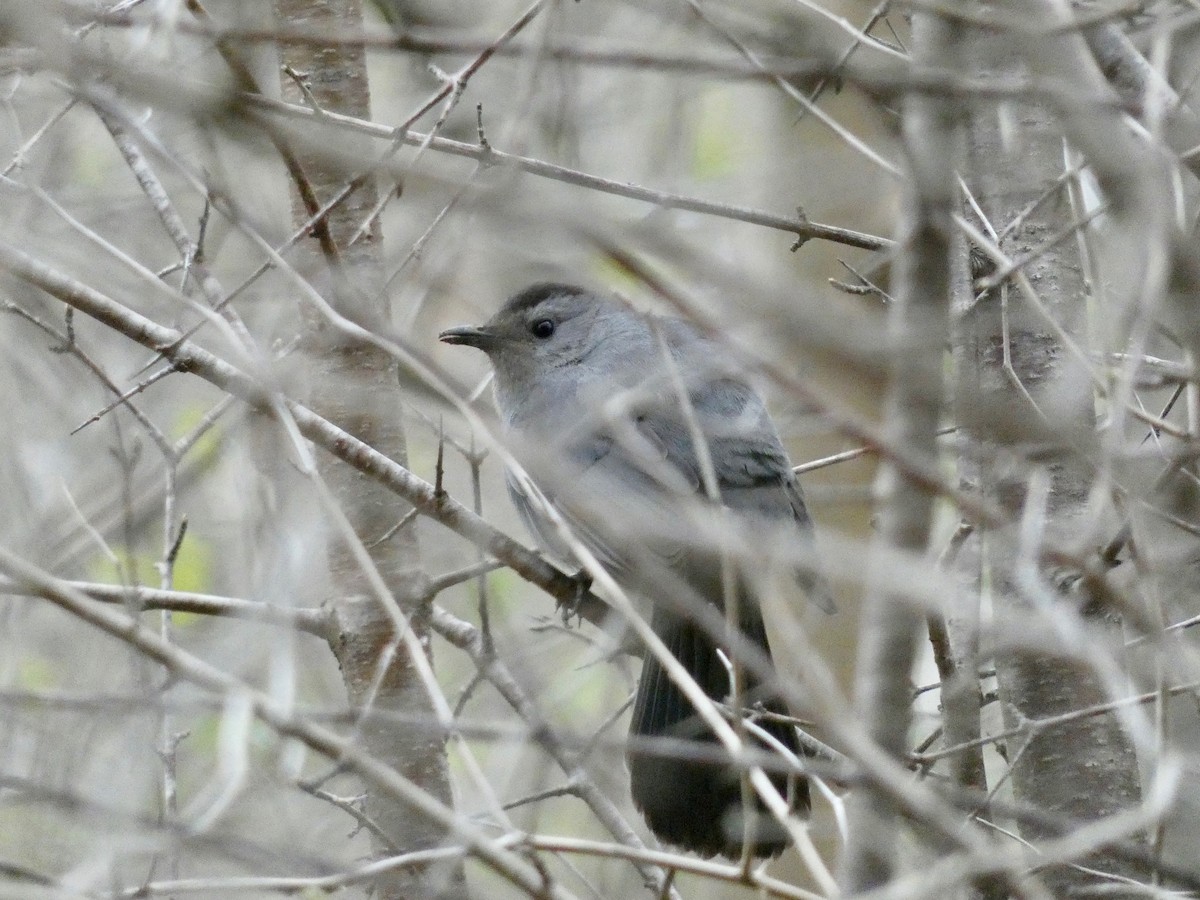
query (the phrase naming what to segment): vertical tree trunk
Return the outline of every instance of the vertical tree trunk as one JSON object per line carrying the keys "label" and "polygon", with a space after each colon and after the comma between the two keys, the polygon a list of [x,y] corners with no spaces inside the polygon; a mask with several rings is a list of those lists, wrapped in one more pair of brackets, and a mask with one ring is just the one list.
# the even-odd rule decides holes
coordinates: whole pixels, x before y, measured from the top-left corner
{"label": "vertical tree trunk", "polygon": [[[433,718],[431,702],[404,645],[396,643],[393,622],[378,600],[346,544],[333,534],[329,563],[335,595],[331,600],[341,629],[334,646],[352,705]],[[401,396],[393,360],[377,348],[352,341],[312,315],[307,324],[305,346],[311,367],[312,409],[404,465],[407,446],[401,420]],[[324,456],[320,473],[428,653],[428,600],[424,597],[415,531],[409,526],[376,544],[407,513],[407,505],[348,467]],[[373,181],[366,179],[316,227],[308,249],[315,262],[322,256],[331,271],[335,306],[342,314],[365,324],[387,320],[377,223],[372,221],[355,242],[378,198]],[[364,49],[346,46],[331,48],[285,43],[281,49],[283,97],[299,104],[315,102],[323,109],[370,119],[370,96]],[[432,730],[399,728],[370,719],[360,732],[368,751],[447,804],[451,796],[444,744]],[[438,846],[444,831],[404,807],[376,797],[368,797],[367,812],[389,839],[374,839],[381,856]],[[288,162],[293,182],[293,219],[299,227],[346,185],[348,172],[303,152]],[[427,867],[412,867],[383,876],[376,886],[382,898],[462,897],[465,893],[464,872],[457,862]],[[274,0],[278,20],[289,25],[342,33],[362,29],[360,0]]]}
{"label": "vertical tree trunk", "polygon": [[[889,443],[903,447],[931,469],[937,466],[937,433],[943,411],[943,353],[948,339],[951,286],[952,203],[955,191],[953,176],[957,151],[955,115],[947,99],[913,94],[904,103],[903,135],[910,177],[900,229],[894,306],[889,315],[889,388],[884,422]],[[911,709],[911,679],[923,616],[907,599],[890,589],[887,575],[874,566],[864,613],[855,700],[875,742],[899,759],[906,752]],[[860,790],[850,801],[851,829],[840,881],[846,892],[864,891],[888,883],[895,865],[896,811],[882,795]],[[923,487],[884,463],[877,482],[880,511],[879,540],[916,556],[927,553],[933,519],[933,496]],[[955,49],[955,26],[935,15],[916,15],[913,24],[914,51],[920,59],[948,62]]]}
{"label": "vertical tree trunk", "polygon": [[[1087,506],[1091,475],[1073,451],[1072,442],[1090,440],[1095,428],[1090,382],[1072,362],[1060,336],[1011,285],[1003,285],[975,303],[961,320],[957,344],[959,421],[965,428],[964,448],[969,466],[980,460],[981,487],[1017,516],[1023,511],[1031,468],[1044,467],[1049,481],[1043,512],[1047,539],[1065,544],[1088,531]],[[970,187],[988,219],[999,231],[1044,194],[1050,193],[1000,245],[1012,258],[1039,247],[1072,221],[1065,185],[1053,186],[1065,168],[1060,115],[1031,101],[1014,108],[976,107],[969,128]],[[1065,726],[1031,732],[1029,740],[1015,739],[1007,744],[1016,800],[1062,818],[1086,822],[1138,803],[1141,793],[1133,745],[1114,714],[1089,717]],[[1008,727],[1104,702],[1108,697],[1096,674],[1083,661],[1021,649],[1009,640],[996,655],[999,689]],[[1048,250],[1025,270],[1052,318],[1079,344],[1086,345],[1086,287],[1076,241],[1067,240]],[[983,558],[997,619],[1016,626],[1028,610],[1013,578],[1021,549],[1014,534],[988,534]],[[974,74],[987,80],[1025,74],[1013,42],[977,32],[971,46]],[[1097,885],[1096,876],[1069,866],[1043,872],[1044,881],[1057,897]],[[1088,623],[1120,646],[1120,625],[1082,597]],[[1145,878],[1144,870],[1100,852],[1085,864],[1110,873]],[[1043,580],[1059,589],[1061,604],[1079,604],[1082,598],[1065,595],[1069,578],[1041,569]],[[1032,842],[1056,832],[1024,823],[1021,833]],[[999,459],[1009,459],[1010,469],[1002,469]]]}

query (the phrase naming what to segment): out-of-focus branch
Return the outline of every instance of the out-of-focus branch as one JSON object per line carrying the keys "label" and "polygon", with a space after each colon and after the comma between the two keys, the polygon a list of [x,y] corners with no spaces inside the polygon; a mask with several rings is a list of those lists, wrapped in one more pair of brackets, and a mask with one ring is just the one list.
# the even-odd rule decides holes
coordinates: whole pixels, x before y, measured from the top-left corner
{"label": "out-of-focus branch", "polygon": [[[709,201],[601,177],[529,157],[503,152],[492,147],[435,137],[415,132],[399,135],[392,128],[354,117],[325,112],[319,116],[330,124],[351,129],[378,138],[403,140],[406,144],[418,146],[427,144],[432,150],[489,164],[510,166],[536,176],[652,204],[663,208],[684,210],[753,224],[785,232],[803,239],[821,239],[869,250],[888,249],[893,243],[888,239],[836,226],[811,222],[801,217],[780,216],[751,208]],[[242,98],[248,106],[303,121],[316,119],[318,114],[304,107],[256,95],[247,95]]]}
{"label": "out-of-focus branch", "polygon": [[232,675],[167,642],[126,614],[89,598],[5,549],[0,547],[0,568],[8,577],[86,623],[136,649],[140,653],[165,667],[173,676],[223,696],[244,697],[258,719],[280,735],[290,737],[350,769],[376,789],[419,814],[438,823],[468,848],[468,852],[531,896],[568,899],[572,896],[552,883],[548,883],[538,869],[493,840],[403,776],[337,734],[295,715],[287,704],[257,690]]}
{"label": "out-of-focus branch", "polygon": [[[769,59],[767,67],[742,64],[721,57],[673,54],[660,47],[640,50],[604,48],[579,44],[549,43],[530,46],[464,35],[461,31],[420,27],[408,29],[400,33],[364,30],[325,31],[302,26],[282,24],[271,29],[180,20],[173,24],[180,33],[201,35],[216,41],[284,45],[294,44],[327,47],[346,46],[424,54],[486,54],[484,61],[492,56],[508,57],[534,55],[552,61],[656,71],[672,71],[684,74],[706,74],[737,78],[761,78],[775,74],[787,76],[809,74],[823,62],[817,59],[808,64],[794,59]],[[108,27],[129,28],[140,25],[137,15],[88,10],[87,18]],[[884,58],[903,60],[903,54],[867,35],[855,34],[853,47],[862,47]],[[449,93],[441,93],[429,108],[447,97]]]}
{"label": "out-of-focus branch", "polygon": [[1149,692],[1078,709],[1036,720],[1025,720],[1015,727],[966,742],[946,746],[938,750],[911,754],[910,759],[915,763],[925,765],[950,756],[967,753],[988,744],[1005,741],[1017,737],[1027,737],[1045,730],[1072,724],[1084,719],[1104,715],[1131,705],[1153,703],[1165,694],[1169,696],[1191,694],[1200,688],[1200,682],[1192,682],[1174,686],[1161,691]]}
{"label": "out-of-focus branch", "polygon": [[[985,791],[987,782],[981,746],[972,746],[981,734],[981,710],[983,703],[979,671],[979,611],[982,600],[979,561],[980,545],[979,536],[969,524],[960,522],[946,550],[939,559],[939,567],[955,573],[960,590],[944,602],[944,609],[929,612],[928,630],[941,683],[940,698],[943,720],[943,745],[968,745],[966,749],[950,759],[948,774],[956,783]],[[955,289],[956,299],[961,300],[964,295]]]}
{"label": "out-of-focus branch", "polygon": [[[844,141],[846,145],[857,152],[892,176],[899,174],[897,168],[848,128],[806,96],[804,92],[784,78],[777,75],[771,78],[776,86],[799,105],[806,112],[811,114]],[[694,14],[732,46],[753,66],[764,67],[759,55],[739,37],[713,18],[697,0],[687,0]]]}
{"label": "out-of-focus branch", "polygon": [[[431,625],[447,641],[467,653],[483,674],[525,722],[539,744],[567,774],[571,782],[571,793],[584,802],[617,840],[635,850],[646,850],[644,844],[613,802],[578,764],[575,750],[557,741],[547,729],[532,702],[501,660],[486,652],[478,629],[435,605],[432,609]],[[335,621],[327,609],[287,609],[268,604],[231,597],[93,583],[63,581],[58,586],[76,591],[98,601],[111,604],[133,604],[140,609],[155,609],[234,618],[292,627],[328,640]],[[8,580],[0,582],[0,593],[30,594],[54,600],[44,584]],[[649,884],[661,892],[666,885],[665,873],[642,864],[635,855],[630,858]],[[379,870],[369,866],[350,880],[357,880]],[[754,883],[772,892],[768,879],[762,881],[756,875]],[[412,865],[423,857],[405,854]],[[386,718],[386,713],[381,711],[371,716]],[[458,579],[462,573],[451,573]]]}
{"label": "out-of-focus branch", "polygon": [[[273,604],[245,599],[200,593],[78,581],[63,581],[62,584],[100,602],[127,605],[140,610],[168,610],[177,612],[225,617],[293,627],[300,631],[323,638],[328,636],[330,624],[328,613],[319,609],[287,608]],[[0,594],[27,594],[30,589],[28,584],[7,580],[0,582]]]}
{"label": "out-of-focus branch", "polygon": [[[761,54],[740,62],[723,56],[672,52],[664,48],[610,48],[581,43],[545,41],[532,45],[463,36],[457,32],[418,28],[399,35],[352,31],[328,32],[300,26],[261,28],[179,20],[173,26],[179,33],[201,35],[227,47],[238,43],[362,48],[417,53],[477,53],[481,56],[535,57],[546,61],[720,78],[738,81],[766,81],[835,78],[854,83],[873,96],[893,99],[907,93],[925,93],[962,99],[1003,100],[1060,95],[1069,87],[1052,83],[1034,83],[1017,78],[1000,81],[972,79],[938,65],[928,69],[912,65],[904,53],[863,33],[861,29],[844,22],[855,42],[844,49],[833,45],[805,48],[806,58]],[[97,20],[114,27],[136,27],[136,16],[100,13]],[[409,124],[447,98],[453,89],[453,78],[448,89],[444,86],[411,117]],[[866,50],[870,59],[849,61],[846,49]],[[1137,111],[1139,101],[1130,97],[1129,110]],[[954,18],[954,10],[941,10],[941,14]]]}
{"label": "out-of-focus branch", "polygon": [[[533,738],[560,767],[571,783],[571,792],[589,807],[598,819],[619,842],[636,850],[645,850],[645,845],[616,806],[579,764],[578,757],[557,741],[545,726],[535,706],[504,663],[486,646],[483,635],[478,628],[435,605],[432,610],[431,624],[434,630],[450,643],[466,653],[482,675],[530,727]],[[669,883],[664,871],[633,860],[644,880],[661,894]]]}
{"label": "out-of-focus branch", "polygon": [[[580,595],[580,581],[549,564],[544,558],[501,533],[471,511],[397,463],[295,401],[287,400],[286,405],[303,435],[358,471],[368,475],[409,502],[424,514],[471,541],[533,583],[564,603],[573,604]],[[46,266],[6,242],[0,241],[0,266],[145,347],[162,354],[184,372],[190,372],[260,409],[271,409],[271,397],[267,388],[240,370],[191,342],[182,340],[179,332],[162,326],[93,289]],[[589,594],[589,610],[607,608],[602,600]]]}
{"label": "out-of-focus branch", "polygon": [[[376,880],[382,873],[396,869],[462,855],[462,849],[450,847],[416,852],[382,859],[352,871],[308,878],[279,876],[194,878],[149,883],[114,895],[111,900],[137,900],[142,897],[189,893],[203,891],[214,892],[271,891],[283,894],[295,894],[307,891],[331,892]],[[720,882],[744,884],[744,872],[740,867],[669,852],[559,836],[523,835],[496,840],[497,845],[507,848],[519,845],[556,854],[570,854],[627,860],[641,866],[658,865]],[[822,896],[761,873],[754,873],[753,882],[760,895],[788,900],[822,900]]]}
{"label": "out-of-focus branch", "polygon": [[[1121,329],[1114,337],[1118,342],[1126,335],[1143,297],[1156,295],[1167,279],[1170,260],[1165,252],[1172,208],[1166,162],[1156,148],[1127,128],[1119,111],[1103,104],[1062,101],[1055,103],[1063,131],[1071,142],[1086,157],[1110,206],[1110,216],[1121,230],[1117,244],[1123,258],[1112,269],[1124,277],[1114,287],[1113,296],[1119,305]],[[1022,0],[1020,7],[1045,35],[1014,44],[1032,71],[1045,79],[1078,85],[1081,91],[1100,97],[1108,88],[1082,37],[1074,33],[1052,34],[1052,29],[1070,22],[1071,10],[1066,0]]]}
{"label": "out-of-focus branch", "polygon": [[1166,79],[1145,59],[1134,44],[1116,24],[1107,23],[1086,29],[1082,33],[1104,75],[1129,107],[1152,121],[1161,120],[1162,134],[1167,144],[1193,173],[1200,176],[1200,116],[1178,96]]}
{"label": "out-of-focus branch", "polygon": [[[901,222],[894,302],[889,308],[890,375],[884,428],[890,442],[932,462],[938,458],[937,436],[943,409],[943,354],[949,335],[951,292],[950,254],[953,243],[953,203],[958,189],[953,175],[957,153],[957,111],[948,101],[913,95],[903,105],[903,131],[910,181]],[[857,708],[875,743],[897,759],[905,753],[911,710],[911,679],[922,618],[920,612],[889,587],[891,580],[875,557],[862,621],[855,696]],[[897,808],[883,792],[860,790],[850,798],[850,839],[842,866],[841,887],[850,894],[887,885],[895,864]],[[914,554],[928,553],[933,516],[933,496],[885,461],[875,487],[881,506],[878,541]],[[935,16],[914,15],[913,38],[918,59],[953,67],[958,49],[957,27]]]}
{"label": "out-of-focus branch", "polygon": [[[1111,673],[1120,665],[1104,649],[1119,644],[1114,609],[1094,599],[1098,579],[1088,579],[1075,598],[1029,548],[1042,540],[1095,544],[1094,457],[1081,458],[1077,447],[1115,450],[1127,424],[1132,379],[1118,379],[1105,394],[1112,417],[1103,430],[1115,443],[1096,439],[1096,406],[1077,381],[1087,367],[1071,349],[1095,335],[1113,343],[1100,348],[1142,353],[1146,346],[1128,342],[1154,328],[1144,317],[1156,306],[1169,270],[1169,223],[1172,209],[1165,154],[1130,127],[1123,113],[1110,104],[1072,102],[1066,95],[1111,93],[1080,34],[1065,27],[1073,21],[1069,5],[1057,0],[1025,0],[1007,9],[1026,18],[1028,30],[1019,41],[1004,33],[973,36],[969,60],[981,74],[999,77],[1027,68],[1036,78],[1073,86],[1056,99],[1030,105],[1017,131],[984,109],[972,111],[970,187],[987,228],[1021,216],[1021,226],[1005,233],[1004,245],[1023,249],[1085,213],[1064,203],[1029,205],[1046,194],[1047,185],[1065,184],[1063,138],[1086,159],[1106,205],[1104,283],[1086,282],[1078,245],[1047,246],[1039,264],[1040,305],[1004,303],[1006,284],[987,296],[961,320],[958,404],[964,423],[964,456],[979,465],[981,487],[1013,508],[1025,507],[1029,536],[1021,539],[1009,529],[989,533],[985,566],[994,610],[1021,623],[1050,621],[1054,652],[1019,642],[997,648],[996,664],[1001,707],[1011,728],[1121,698],[1125,680]],[[1139,766],[1131,736],[1115,713],[1077,719],[1008,744],[1010,773],[1016,799],[1079,822],[1107,823],[1139,805]],[[1096,889],[1103,873],[1142,881],[1149,872],[1099,845],[1065,865],[1048,866],[1040,875],[1057,895]],[[1044,421],[1049,414],[1065,439],[1049,454],[1014,423]],[[1082,614],[1092,635],[1087,642],[1066,640]],[[1055,834],[1023,824],[1022,838],[1037,845]],[[979,409],[1005,409],[1004,425],[982,419]],[[1088,306],[1098,303],[1103,322],[1088,328]],[[1047,607],[1048,619],[1034,615],[1037,606]]]}

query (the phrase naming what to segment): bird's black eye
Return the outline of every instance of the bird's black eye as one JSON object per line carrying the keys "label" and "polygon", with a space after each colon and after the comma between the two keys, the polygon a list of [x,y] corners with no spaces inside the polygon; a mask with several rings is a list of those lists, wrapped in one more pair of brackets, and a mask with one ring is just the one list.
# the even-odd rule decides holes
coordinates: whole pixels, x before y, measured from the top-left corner
{"label": "bird's black eye", "polygon": [[546,339],[552,336],[555,330],[555,323],[549,319],[541,319],[534,322],[531,327],[531,331],[534,336],[539,339]]}

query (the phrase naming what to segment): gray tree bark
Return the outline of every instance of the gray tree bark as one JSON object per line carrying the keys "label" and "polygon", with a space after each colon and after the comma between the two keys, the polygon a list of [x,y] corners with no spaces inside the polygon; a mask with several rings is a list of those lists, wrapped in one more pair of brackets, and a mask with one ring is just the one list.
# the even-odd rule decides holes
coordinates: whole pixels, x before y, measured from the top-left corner
{"label": "gray tree bark", "polygon": [[[912,94],[904,102],[903,134],[910,177],[900,229],[894,305],[889,314],[889,383],[885,421],[887,440],[933,468],[938,455],[937,434],[943,411],[943,352],[948,338],[951,295],[950,249],[953,243],[952,203],[955,192],[956,114],[946,99]],[[905,598],[889,588],[887,575],[875,565],[866,602],[854,699],[875,743],[899,759],[906,753],[911,715],[911,680],[923,615]],[[851,828],[840,881],[847,893],[883,886],[890,880],[895,864],[897,810],[882,794],[861,790],[850,799]],[[875,488],[881,507],[878,541],[919,556],[928,552],[935,500],[925,488],[884,463]],[[922,60],[953,64],[957,27],[936,16],[915,15],[913,25],[914,53]]]}
{"label": "gray tree bark", "polygon": [[[330,599],[340,627],[333,649],[339,661],[352,707],[433,717],[432,705],[412,658],[347,543],[334,535],[330,549],[330,568],[335,594]],[[381,349],[352,341],[314,315],[309,317],[304,345],[311,370],[311,408],[401,464],[408,465],[401,415],[402,397],[394,363]],[[320,473],[426,653],[430,652],[429,601],[425,594],[414,522],[378,543],[410,510],[405,503],[341,462],[322,456]],[[334,305],[340,313],[365,325],[388,320],[388,303],[378,256],[379,222],[366,220],[378,202],[374,182],[367,177],[315,227],[308,250],[314,264],[323,263],[331,273]],[[283,98],[299,104],[314,103],[324,110],[370,119],[370,95],[365,53],[361,47],[326,48],[295,43],[281,46]],[[360,736],[368,751],[448,805],[452,799],[444,744],[433,730],[405,729],[367,717]],[[442,829],[394,801],[370,795],[365,810],[389,840],[373,838],[377,855],[390,855],[437,846],[445,837]],[[310,149],[287,159],[293,190],[293,220],[299,227],[347,185],[347,170],[315,155]],[[382,876],[375,886],[381,898],[461,897],[467,892],[460,862],[408,867]],[[275,0],[279,22],[342,34],[363,28],[360,0]]]}
{"label": "gray tree bark", "polygon": [[[1066,350],[1062,334],[1085,346],[1088,290],[1077,244],[1072,238],[1044,251],[1026,271],[1056,329],[1007,282],[969,305],[957,335],[958,415],[964,430],[964,472],[977,471],[983,490],[1014,515],[1044,516],[1045,539],[1067,546],[1089,531],[1088,497],[1093,475],[1076,451],[1093,438],[1095,417],[1090,382]],[[1038,248],[1072,222],[1065,182],[1054,187],[1064,169],[1063,116],[1043,105],[1023,101],[1017,110],[977,106],[969,124],[970,187],[986,218],[999,230],[1024,213],[1021,225],[1003,236],[999,246],[1012,258]],[[1033,730],[1007,744],[1015,798],[1061,821],[1088,822],[1138,804],[1140,797],[1139,773],[1133,744],[1114,713],[1081,719],[1061,727]],[[1079,658],[1041,653],[1012,639],[999,647],[996,657],[999,690],[1008,728],[1105,701],[1110,697],[1095,670]],[[1014,530],[988,534],[982,561],[997,617],[1018,629],[1027,611],[1028,593],[1017,584],[1017,568],[1033,563]],[[1081,605],[1087,624],[1111,646],[1120,647],[1121,625],[1071,573],[1048,571],[1043,564],[1039,575],[1057,590],[1056,603]],[[996,79],[1024,73],[1022,52],[1011,39],[976,33],[970,53],[976,75]],[[1079,868],[1062,866],[1041,873],[1046,884],[1057,897],[1097,885],[1098,877]],[[1083,861],[1089,868],[1145,880],[1144,868],[1102,851]],[[1042,468],[1049,482],[1045,497],[1026,496],[1031,471]],[[1021,831],[1032,842],[1061,832],[1057,827],[1023,823]]]}

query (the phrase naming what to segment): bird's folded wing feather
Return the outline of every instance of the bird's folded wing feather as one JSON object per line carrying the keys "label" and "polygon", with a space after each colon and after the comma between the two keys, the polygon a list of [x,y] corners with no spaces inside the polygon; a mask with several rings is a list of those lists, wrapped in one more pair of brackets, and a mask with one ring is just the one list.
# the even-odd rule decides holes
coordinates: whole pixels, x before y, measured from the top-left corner
{"label": "bird's folded wing feather", "polygon": [[[704,495],[703,465],[694,449],[688,420],[706,436],[709,457],[722,504],[734,513],[749,539],[785,527],[785,540],[806,544],[796,555],[812,557],[812,526],[785,451],[760,399],[747,385],[726,378],[695,393],[690,414],[676,406],[644,408],[621,421],[606,423],[603,430],[589,433],[548,457],[555,470],[537,479],[578,537],[619,580],[649,551],[673,569],[685,555],[713,551],[696,547],[686,508]],[[563,541],[509,478],[510,493],[525,522],[551,551],[566,557]],[[831,612],[831,593],[814,565],[796,565],[796,578],[812,601]]]}

